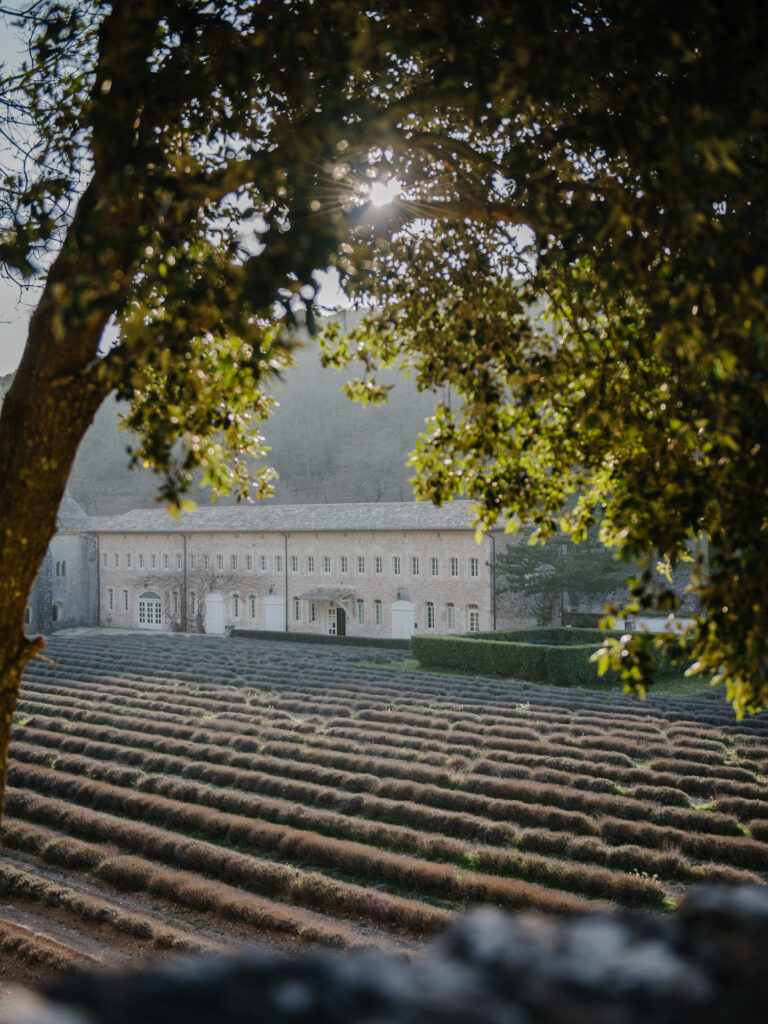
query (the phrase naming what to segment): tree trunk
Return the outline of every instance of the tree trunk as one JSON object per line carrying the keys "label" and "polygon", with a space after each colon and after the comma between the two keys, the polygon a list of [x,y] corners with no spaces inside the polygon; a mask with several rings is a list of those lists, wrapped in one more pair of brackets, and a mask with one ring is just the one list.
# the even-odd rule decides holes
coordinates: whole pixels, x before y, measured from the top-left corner
{"label": "tree trunk", "polygon": [[[25,637],[24,616],[27,599],[56,527],[56,515],[80,441],[108,389],[78,379],[76,360],[66,373],[56,357],[63,343],[51,343],[50,320],[56,305],[46,302],[47,289],[32,321],[25,355],[0,413],[0,817],[4,794],[11,723],[23,672],[30,659],[44,646],[42,637],[32,640]],[[70,358],[79,355],[80,374],[94,356],[106,317],[92,323],[68,344]]]}
{"label": "tree trunk", "polygon": [[105,325],[130,293],[140,248],[155,214],[155,196],[143,180],[144,162],[155,160],[155,148],[138,142],[137,124],[143,123],[147,140],[153,140],[151,120],[140,115],[147,98],[142,92],[149,79],[148,60],[156,42],[157,6],[147,0],[115,0],[99,29],[99,52],[91,113],[93,177],[80,199],[60,251],[48,273],[41,299],[32,317],[23,359],[0,411],[0,823],[7,771],[10,730],[24,668],[44,642],[25,638],[24,619],[26,601],[56,527],[56,514],[81,440],[111,387],[106,376],[94,372],[98,364],[98,348]]}
{"label": "tree trunk", "polygon": [[105,378],[99,378],[88,369],[96,364],[99,343],[104,328],[121,295],[103,285],[104,280],[129,280],[132,263],[128,247],[113,246],[108,263],[104,257],[105,207],[114,211],[114,199],[94,180],[83,195],[61,251],[49,273],[41,300],[32,318],[23,358],[0,412],[0,822],[6,775],[11,722],[25,665],[43,645],[42,637],[32,641],[25,638],[24,617],[26,602],[56,527],[56,516],[79,444],[110,388]]}

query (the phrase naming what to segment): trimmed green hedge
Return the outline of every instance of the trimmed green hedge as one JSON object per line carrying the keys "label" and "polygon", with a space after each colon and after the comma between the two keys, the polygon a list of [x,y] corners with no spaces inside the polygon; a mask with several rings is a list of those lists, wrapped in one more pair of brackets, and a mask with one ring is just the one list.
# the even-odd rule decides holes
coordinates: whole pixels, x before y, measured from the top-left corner
{"label": "trimmed green hedge", "polygon": [[409,647],[408,640],[384,637],[376,638],[357,636],[342,636],[286,631],[236,629],[231,629],[230,636],[237,637],[300,643],[327,644],[339,646],[362,646],[401,650],[407,651]]}
{"label": "trimmed green hedge", "polygon": [[[619,674],[609,670],[602,677],[598,676],[597,664],[589,659],[602,644],[606,634],[597,629],[543,628],[537,629],[501,631],[453,636],[413,636],[409,644],[414,657],[425,667],[454,669],[481,674],[490,674],[563,686],[598,685],[616,689],[621,683]],[[659,666],[658,677],[681,675],[686,666],[668,664]]]}
{"label": "trimmed green hedge", "polygon": [[598,648],[594,643],[568,646],[546,646],[547,683],[563,686],[578,686],[599,684],[608,688],[615,688],[621,685],[620,674],[609,670],[602,677],[598,675],[597,664],[588,660]]}
{"label": "trimmed green hedge", "polygon": [[546,647],[540,644],[511,643],[487,640],[479,640],[461,636],[417,636],[410,639],[411,652],[421,664],[428,667],[449,668],[486,674],[509,676],[538,681],[547,681],[546,659]]}
{"label": "trimmed green hedge", "polygon": [[620,636],[619,632],[615,631],[608,633],[595,628],[549,627],[536,627],[520,629],[489,631],[463,635],[471,639],[479,639],[506,642],[538,644],[543,644],[555,646],[576,645],[581,645],[595,642],[596,648],[602,645],[605,636]]}

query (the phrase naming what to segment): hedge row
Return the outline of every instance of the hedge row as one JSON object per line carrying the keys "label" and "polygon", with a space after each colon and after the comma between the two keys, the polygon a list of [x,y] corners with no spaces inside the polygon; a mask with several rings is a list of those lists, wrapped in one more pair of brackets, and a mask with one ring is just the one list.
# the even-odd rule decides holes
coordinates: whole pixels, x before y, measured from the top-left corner
{"label": "hedge row", "polygon": [[[551,627],[488,632],[455,636],[413,636],[410,641],[411,652],[423,666],[453,669],[508,677],[563,686],[601,685],[613,690],[621,685],[619,674],[610,670],[601,677],[591,657],[602,644],[606,635],[600,630]],[[657,672],[659,677],[680,674],[686,666],[658,663]]]}
{"label": "hedge row", "polygon": [[230,631],[229,636],[235,637],[286,642],[325,644],[336,646],[365,646],[408,651],[408,640],[386,637],[372,637],[352,635],[343,636],[289,631],[254,630],[235,628]]}
{"label": "hedge row", "polygon": [[593,643],[597,646],[601,645],[605,636],[620,636],[618,632],[606,633],[599,629],[593,628],[534,627],[526,628],[480,632],[464,635],[469,639],[492,640],[503,642],[508,642],[557,646],[569,646]]}
{"label": "hedge row", "polygon": [[427,667],[444,668],[502,676],[557,685],[580,685],[600,683],[608,688],[617,688],[620,684],[618,674],[609,671],[599,678],[596,664],[589,660],[597,648],[594,643],[565,646],[552,646],[541,643],[524,643],[450,636],[413,636],[411,640],[411,651],[420,664]]}

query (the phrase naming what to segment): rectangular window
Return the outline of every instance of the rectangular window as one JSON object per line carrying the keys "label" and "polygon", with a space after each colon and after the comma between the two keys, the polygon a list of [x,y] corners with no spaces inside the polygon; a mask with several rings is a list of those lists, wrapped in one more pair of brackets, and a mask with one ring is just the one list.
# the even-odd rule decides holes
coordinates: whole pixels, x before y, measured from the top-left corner
{"label": "rectangular window", "polygon": [[357,603],[357,618],[358,624],[364,624],[364,601],[358,598]]}
{"label": "rectangular window", "polygon": [[430,560],[430,569],[432,577],[437,577],[439,574],[439,565],[438,558],[432,557]]}
{"label": "rectangular window", "polygon": [[357,570],[359,574],[365,574],[365,558],[362,556],[358,556],[357,563]]}
{"label": "rectangular window", "polygon": [[426,607],[426,621],[427,629],[435,629],[435,607],[433,602],[427,602]]}
{"label": "rectangular window", "polygon": [[315,602],[310,602],[310,623],[317,623],[317,606]]}
{"label": "rectangular window", "polygon": [[132,564],[132,557],[130,553],[127,553],[125,557],[126,567],[130,568]]}
{"label": "rectangular window", "polygon": [[282,555],[275,555],[275,572],[279,574],[282,573]]}
{"label": "rectangular window", "polygon": [[108,588],[107,593],[107,600],[108,610],[111,611],[114,609],[114,591],[112,588]]}
{"label": "rectangular window", "polygon": [[196,596],[195,592],[190,592],[188,596],[189,602],[189,611],[191,616],[195,616],[196,612]]}
{"label": "rectangular window", "polygon": [[252,594],[248,597],[249,612],[249,616],[252,620],[256,618],[256,596]]}
{"label": "rectangular window", "polygon": [[290,561],[291,571],[296,574],[299,570],[299,560],[297,555],[291,555]]}
{"label": "rectangular window", "polygon": [[176,591],[174,591],[172,596],[173,606],[173,614],[179,614],[179,593]]}
{"label": "rectangular window", "polygon": [[450,576],[454,578],[458,577],[459,573],[459,563],[457,557],[450,557]]}
{"label": "rectangular window", "polygon": [[268,568],[268,563],[267,556],[263,553],[260,557],[260,563],[261,571],[266,572]]}
{"label": "rectangular window", "polygon": [[299,598],[293,598],[294,621],[301,621],[301,603]]}
{"label": "rectangular window", "polygon": [[[313,556],[307,556],[307,573],[314,573],[314,560]],[[313,618],[311,621],[315,621]]]}
{"label": "rectangular window", "polygon": [[168,554],[164,554],[163,557],[163,568],[167,570],[169,567],[169,558]]}
{"label": "rectangular window", "polygon": [[448,603],[446,607],[446,611],[447,629],[451,631],[455,630],[455,609],[453,603]]}
{"label": "rectangular window", "polygon": [[207,554],[203,556],[203,564],[204,570],[209,570],[210,564],[210,558]]}
{"label": "rectangular window", "polygon": [[246,555],[246,571],[252,571],[253,567],[253,562],[252,555]]}
{"label": "rectangular window", "polygon": [[375,575],[382,575],[383,571],[383,560],[381,556],[376,556],[374,561]]}
{"label": "rectangular window", "polygon": [[129,607],[129,595],[127,590],[123,590],[123,610],[128,613]]}
{"label": "rectangular window", "polygon": [[116,568],[119,567],[119,554],[115,552],[114,557],[114,564]]}
{"label": "rectangular window", "polygon": [[195,556],[194,554],[190,554],[188,559],[189,563],[189,568],[194,571],[195,565]]}
{"label": "rectangular window", "polygon": [[151,565],[152,569],[156,569],[157,567],[157,555],[153,553],[151,556]]}
{"label": "rectangular window", "polygon": [[374,601],[374,620],[376,626],[381,626],[383,621],[382,616],[382,601],[378,599]]}
{"label": "rectangular window", "polygon": [[231,557],[231,570],[236,571],[238,566],[238,562],[237,555],[232,554]]}
{"label": "rectangular window", "polygon": [[412,576],[419,576],[419,558],[415,556],[411,560],[411,568]]}
{"label": "rectangular window", "polygon": [[348,573],[348,556],[341,556],[340,561],[340,571],[343,575]]}
{"label": "rectangular window", "polygon": [[103,567],[107,569],[108,563],[108,555],[105,551],[103,554]]}
{"label": "rectangular window", "polygon": [[401,576],[401,561],[400,556],[393,556],[392,563],[394,576]]}
{"label": "rectangular window", "polygon": [[238,595],[233,595],[232,600],[233,616],[236,620],[240,615],[240,600]]}
{"label": "rectangular window", "polygon": [[216,558],[216,565],[218,571],[223,571],[224,566],[224,562],[223,555],[219,554]]}
{"label": "rectangular window", "polygon": [[177,553],[176,558],[176,568],[180,570],[182,567],[182,555],[179,553]]}
{"label": "rectangular window", "polygon": [[330,556],[324,556],[322,562],[323,568],[323,572],[329,574],[331,571],[331,560]]}
{"label": "rectangular window", "polygon": [[138,558],[138,562],[139,568],[144,568],[144,555],[139,553]]}
{"label": "rectangular window", "polygon": [[472,604],[467,607],[468,631],[471,632],[480,632],[479,613],[479,609],[477,605]]}
{"label": "rectangular window", "polygon": [[475,578],[479,577],[479,559],[475,557],[470,559],[470,576]]}

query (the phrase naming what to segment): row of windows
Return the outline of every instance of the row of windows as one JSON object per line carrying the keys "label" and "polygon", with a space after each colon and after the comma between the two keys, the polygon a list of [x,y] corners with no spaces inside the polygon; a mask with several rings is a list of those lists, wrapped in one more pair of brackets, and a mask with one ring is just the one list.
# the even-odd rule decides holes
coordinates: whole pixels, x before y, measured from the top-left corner
{"label": "row of windows", "polygon": [[[182,554],[177,553],[173,562],[170,555],[153,553],[147,556],[141,553],[136,556],[136,567],[140,569],[147,568],[169,570],[174,567],[181,571],[183,562]],[[217,571],[225,571],[225,555],[216,555],[214,560],[207,554],[200,557],[190,554],[188,558],[188,567],[191,571],[198,567],[208,571],[214,564]],[[269,563],[267,555],[263,554],[257,559],[251,555],[244,556],[244,564],[246,571],[253,571],[256,564],[262,573],[269,571]],[[281,574],[283,567],[283,560],[281,555],[275,555],[274,560],[274,571]],[[233,572],[238,570],[239,560],[237,555],[230,555],[229,567]],[[126,553],[124,557],[124,566],[129,569],[134,567],[131,553]],[[120,553],[114,553],[112,563],[116,569],[120,567]],[[110,564],[109,555],[105,552],[102,557],[103,568],[108,568]]]}
{"label": "row of windows", "polygon": [[[479,607],[471,603],[467,608],[467,629],[471,632],[479,632]],[[445,605],[444,618],[446,629],[453,632],[456,628],[456,614],[455,605],[449,602]],[[436,628],[436,604],[430,601],[425,604],[426,628],[431,631]],[[366,602],[357,598],[354,611],[356,622],[362,626],[366,623]],[[380,627],[383,623],[383,605],[381,599],[374,599],[373,604],[373,624]],[[233,619],[239,619],[243,610],[241,596],[234,593],[231,597],[231,610]],[[257,595],[249,594],[246,600],[245,609],[249,618],[253,619],[257,617]],[[293,622],[301,622],[303,617],[302,602],[298,597],[294,597],[292,602],[293,606]],[[131,611],[129,590],[123,589],[120,593],[121,610],[125,612]],[[178,591],[172,591],[170,601],[172,614],[178,615],[180,611],[180,596]],[[107,609],[114,612],[117,598],[115,588],[107,588]],[[193,617],[197,610],[196,592],[190,591],[187,596],[188,602],[188,613]],[[150,624],[146,603],[139,599],[139,621],[143,624]],[[308,612],[308,621],[315,624],[318,620],[318,602],[310,602]],[[150,614],[160,614],[158,609]]]}
{"label": "row of windows", "polygon": [[[108,611],[114,611],[119,601],[120,611],[129,612],[131,608],[130,592],[124,588],[118,595],[114,588],[106,588],[106,603]],[[195,615],[197,610],[197,599],[194,591],[189,591],[187,594],[188,610],[189,615]],[[180,595],[178,591],[172,591],[170,601],[172,614],[180,614]],[[144,621],[141,616],[142,610],[142,602],[140,597],[139,603],[140,621]]]}
{"label": "row of windows", "polygon": [[[235,572],[243,563],[246,571],[253,571],[256,564],[261,572],[269,571],[269,561],[266,553],[259,556],[247,555],[241,560],[238,555],[232,554],[229,558],[228,569]],[[440,561],[436,556],[423,560],[418,556],[411,556],[409,568],[411,577],[422,576],[423,561],[427,563],[425,573],[434,578],[440,577]],[[171,555],[151,553],[145,567],[145,554],[137,554],[137,568],[172,569]],[[206,570],[211,569],[211,557],[205,554],[198,559],[191,553],[188,557],[188,568],[193,571],[196,567]],[[399,578],[403,573],[403,559],[398,554],[391,558],[392,575]],[[448,570],[450,578],[458,578],[460,569],[459,558],[454,556],[448,559]],[[480,574],[480,559],[472,556],[468,561],[469,576],[476,579]],[[331,574],[333,570],[333,559],[326,555],[319,559],[320,570],[325,574]],[[384,571],[384,558],[376,555],[373,559],[374,575],[381,576]],[[348,556],[339,556],[339,573],[345,575],[349,573],[350,560]],[[358,575],[366,575],[366,556],[356,556],[356,570]],[[274,572],[280,574],[283,570],[283,555],[275,555],[273,559]],[[315,573],[316,559],[312,555],[306,557],[305,568],[307,573]],[[300,572],[300,561],[298,556],[292,555],[289,561],[291,572],[296,573]],[[225,568],[225,555],[215,555],[215,569],[222,573]],[[178,552],[175,556],[175,568],[180,570],[182,566],[182,554]],[[112,554],[114,568],[120,568],[120,552]],[[132,555],[125,553],[125,568],[132,568]],[[104,567],[109,568],[109,555],[105,552],[102,557]]]}
{"label": "row of windows", "polygon": [[[53,604],[51,608],[51,622],[58,622],[61,618],[63,607],[58,601],[57,603]],[[26,606],[24,619],[25,625],[30,625],[32,620],[32,610],[30,606]]]}

